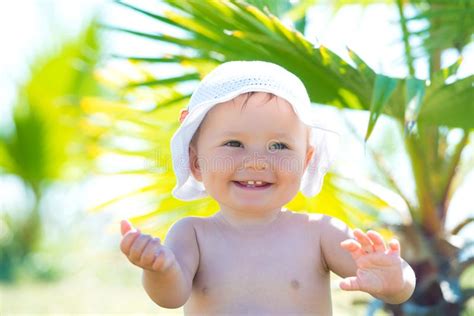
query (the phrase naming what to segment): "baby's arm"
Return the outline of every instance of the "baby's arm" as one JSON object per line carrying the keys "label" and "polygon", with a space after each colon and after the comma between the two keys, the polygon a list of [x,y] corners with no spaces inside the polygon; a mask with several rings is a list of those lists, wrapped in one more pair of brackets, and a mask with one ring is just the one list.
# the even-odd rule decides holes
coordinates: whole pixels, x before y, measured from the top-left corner
{"label": "baby's arm", "polygon": [[332,218],[328,216],[324,216],[321,221],[321,225],[320,229],[321,233],[321,248],[323,264],[327,270],[333,271],[333,272],[342,277],[346,277],[355,275],[357,270],[357,265],[349,253],[341,248],[340,243],[349,238],[353,238],[353,234],[349,227],[341,221],[335,218]]}
{"label": "baby's arm", "polygon": [[353,291],[358,290],[366,292],[390,304],[399,304],[405,301],[412,295],[415,285],[415,275],[411,267],[400,256],[400,247],[398,241],[394,240],[390,242],[388,250],[382,238],[377,232],[370,231],[366,234],[356,228],[353,233],[341,221],[325,218],[321,240],[321,246],[326,264],[330,270],[345,278],[340,285],[343,290]]}
{"label": "baby's arm", "polygon": [[153,301],[162,307],[169,308],[177,308],[182,306],[186,302],[190,295],[192,287],[192,281],[198,265],[199,259],[199,253],[191,218],[183,218],[172,226],[166,237],[165,245],[161,245],[159,238],[153,238],[150,236],[142,234],[138,231],[129,231],[131,227],[127,228],[127,224],[122,223],[122,232],[124,235],[121,246],[122,251],[124,252],[132,263],[143,268],[143,285],[147,293]]}

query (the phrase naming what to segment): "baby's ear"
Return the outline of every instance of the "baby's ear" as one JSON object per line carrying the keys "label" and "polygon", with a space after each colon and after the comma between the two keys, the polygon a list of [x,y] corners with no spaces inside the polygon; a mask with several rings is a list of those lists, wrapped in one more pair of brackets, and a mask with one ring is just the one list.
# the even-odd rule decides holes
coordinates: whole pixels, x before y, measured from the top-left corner
{"label": "baby's ear", "polygon": [[194,145],[190,145],[189,148],[189,159],[190,167],[192,174],[196,180],[201,181],[202,181],[202,176],[201,171],[198,160],[197,151]]}
{"label": "baby's ear", "polygon": [[304,168],[305,171],[307,168],[312,158],[315,153],[314,146],[308,146],[306,153]]}

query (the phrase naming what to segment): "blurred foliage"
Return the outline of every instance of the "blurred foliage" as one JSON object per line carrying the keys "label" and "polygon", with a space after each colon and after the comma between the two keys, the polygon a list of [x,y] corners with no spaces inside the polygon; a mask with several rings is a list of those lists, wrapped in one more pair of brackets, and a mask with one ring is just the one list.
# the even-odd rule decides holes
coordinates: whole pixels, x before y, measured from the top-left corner
{"label": "blurred foliage", "polygon": [[99,95],[99,87],[93,76],[99,57],[100,46],[96,21],[92,20],[86,28],[75,38],[64,40],[58,49],[50,49],[31,61],[29,77],[17,88],[17,95],[12,108],[12,129],[4,126],[0,130],[0,176],[20,179],[25,189],[25,202],[18,209],[0,212],[0,224],[2,231],[0,238],[0,280],[13,281],[23,272],[42,279],[53,279],[59,276],[60,272],[54,262],[48,258],[37,253],[41,245],[45,228],[42,222],[42,201],[47,191],[52,189],[54,183],[79,181],[91,167],[90,163],[95,157],[88,147],[93,140],[82,128],[82,111],[79,106],[80,98],[84,95]]}

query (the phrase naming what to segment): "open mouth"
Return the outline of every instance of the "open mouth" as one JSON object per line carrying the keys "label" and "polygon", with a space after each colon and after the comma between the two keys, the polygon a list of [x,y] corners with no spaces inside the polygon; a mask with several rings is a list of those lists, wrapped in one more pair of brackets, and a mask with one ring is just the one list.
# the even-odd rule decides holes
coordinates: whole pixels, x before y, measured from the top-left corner
{"label": "open mouth", "polygon": [[250,180],[246,181],[232,181],[235,185],[241,188],[255,190],[262,190],[270,187],[273,184],[267,182],[255,180]]}

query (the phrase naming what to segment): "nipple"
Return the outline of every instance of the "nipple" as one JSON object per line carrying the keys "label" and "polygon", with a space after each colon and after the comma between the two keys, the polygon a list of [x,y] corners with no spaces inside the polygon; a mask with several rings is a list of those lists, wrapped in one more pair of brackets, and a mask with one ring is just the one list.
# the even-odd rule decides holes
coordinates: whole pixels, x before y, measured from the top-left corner
{"label": "nipple", "polygon": [[291,282],[291,287],[296,290],[298,290],[300,286],[300,284],[298,280],[294,279]]}

